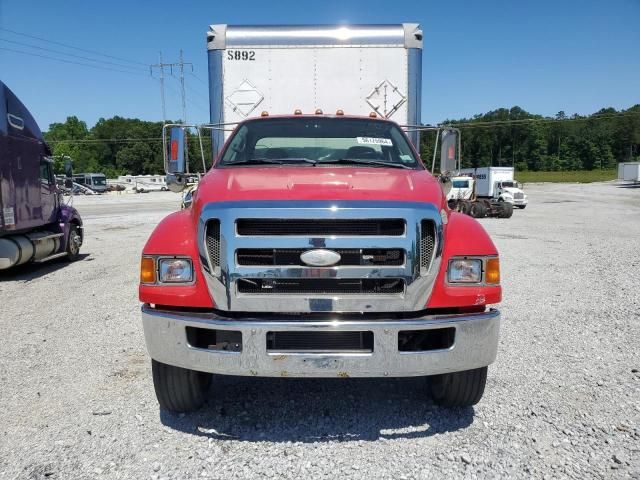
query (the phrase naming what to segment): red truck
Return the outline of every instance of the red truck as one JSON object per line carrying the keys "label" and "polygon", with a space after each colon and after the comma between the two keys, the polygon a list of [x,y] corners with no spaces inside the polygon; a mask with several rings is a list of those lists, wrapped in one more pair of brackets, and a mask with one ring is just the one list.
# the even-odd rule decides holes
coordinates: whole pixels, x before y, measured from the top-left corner
{"label": "red truck", "polygon": [[[314,109],[307,114],[249,116],[230,129],[228,125],[208,125],[215,135],[231,129],[208,172],[201,179],[188,207],[166,217],[156,228],[142,251],[140,296],[145,337],[152,364],[154,386],[161,408],[178,412],[192,411],[205,403],[211,374],[283,377],[389,377],[428,376],[432,399],[443,406],[466,406],[478,403],[484,392],[488,366],[496,357],[501,313],[490,306],[502,300],[498,252],[484,229],[475,219],[447,208],[446,182],[433,176],[426,168],[411,138],[416,128],[404,128],[380,115],[350,116],[339,110],[330,115]],[[170,126],[171,136],[166,144],[168,181],[175,188],[189,174],[183,154],[187,139],[184,128]]]}

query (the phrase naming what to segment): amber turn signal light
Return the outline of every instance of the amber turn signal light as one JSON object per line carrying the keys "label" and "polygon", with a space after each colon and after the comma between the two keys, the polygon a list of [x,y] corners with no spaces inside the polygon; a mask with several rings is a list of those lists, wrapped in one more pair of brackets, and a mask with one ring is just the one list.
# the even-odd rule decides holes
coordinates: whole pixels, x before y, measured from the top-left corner
{"label": "amber turn signal light", "polygon": [[489,285],[498,285],[500,282],[500,265],[499,258],[489,258],[486,262],[485,283]]}
{"label": "amber turn signal light", "polygon": [[151,257],[142,257],[141,261],[140,278],[140,282],[145,284],[149,284],[156,283],[156,274],[155,259]]}

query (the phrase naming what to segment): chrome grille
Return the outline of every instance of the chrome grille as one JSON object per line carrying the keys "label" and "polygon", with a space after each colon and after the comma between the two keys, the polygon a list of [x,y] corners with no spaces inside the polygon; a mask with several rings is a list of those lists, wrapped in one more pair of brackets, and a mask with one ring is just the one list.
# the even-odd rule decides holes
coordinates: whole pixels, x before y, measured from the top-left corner
{"label": "chrome grille", "polygon": [[[306,266],[299,256],[310,249],[289,249],[273,248],[271,249],[239,249],[236,253],[237,264],[243,266],[258,266],[262,265],[283,266]],[[338,253],[341,258],[334,266],[369,266],[373,265],[386,266],[398,266],[404,263],[405,255],[403,250],[399,249],[333,249],[332,251]]]}
{"label": "chrome grille", "polygon": [[422,271],[428,271],[432,260],[435,246],[435,225],[433,221],[427,220],[423,220],[421,223],[420,257],[420,267]]}
{"label": "chrome grille", "polygon": [[[430,203],[363,201],[235,201],[206,204],[202,209],[198,229],[200,255],[204,259],[203,272],[216,308],[223,311],[286,313],[317,312],[392,312],[415,311],[424,309],[440,266],[442,225],[439,209]],[[302,262],[300,256],[303,252],[320,249],[341,254],[340,262],[329,266],[311,266]]]}
{"label": "chrome grille", "polygon": [[514,199],[523,199],[524,197],[524,193],[520,192],[515,192],[514,195]]}
{"label": "chrome grille", "polygon": [[377,295],[396,295],[404,292],[404,280],[395,278],[375,279],[330,279],[318,278],[294,279],[280,278],[276,279],[242,278],[237,281],[238,292],[246,294],[271,295],[285,294],[294,295],[303,294],[320,295],[343,294],[352,295],[356,294]]}
{"label": "chrome grille", "polygon": [[237,234],[245,236],[289,236],[293,235],[318,236],[331,236],[335,235],[346,236],[402,236],[405,231],[405,221],[401,219],[333,219],[329,220],[317,219],[238,219],[237,224]]}
{"label": "chrome grille", "polygon": [[209,259],[212,267],[216,267],[220,266],[220,224],[219,220],[210,220],[207,222],[206,237],[206,243]]}

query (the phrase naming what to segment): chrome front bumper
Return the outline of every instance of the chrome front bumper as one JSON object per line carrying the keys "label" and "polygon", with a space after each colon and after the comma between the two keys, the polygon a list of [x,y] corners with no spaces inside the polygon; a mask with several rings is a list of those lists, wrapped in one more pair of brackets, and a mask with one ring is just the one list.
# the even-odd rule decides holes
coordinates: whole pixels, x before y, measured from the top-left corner
{"label": "chrome front bumper", "polygon": [[[252,319],[228,319],[211,314],[172,312],[156,310],[144,305],[141,310],[147,348],[151,357],[160,362],[189,369],[220,374],[247,376],[318,377],[396,377],[432,375],[484,367],[495,361],[499,336],[500,312],[493,309],[481,313],[452,315],[431,315],[409,320],[334,321],[328,313],[326,321],[287,321]],[[369,353],[314,353],[268,352],[266,334],[275,331],[369,331],[373,333],[373,351]],[[404,330],[434,329],[454,326],[456,330],[454,344],[448,349],[419,352],[400,352],[398,348],[398,332]],[[242,351],[238,352],[194,348],[187,343],[186,327],[240,331],[242,335]]]}

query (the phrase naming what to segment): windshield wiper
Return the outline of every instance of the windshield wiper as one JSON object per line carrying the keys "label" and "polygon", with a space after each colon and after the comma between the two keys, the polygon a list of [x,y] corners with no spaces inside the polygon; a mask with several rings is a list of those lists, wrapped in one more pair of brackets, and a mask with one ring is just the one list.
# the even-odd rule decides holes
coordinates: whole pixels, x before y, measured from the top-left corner
{"label": "windshield wiper", "polygon": [[341,158],[328,161],[318,162],[322,165],[327,164],[335,164],[339,163],[350,164],[366,165],[382,167],[398,168],[409,169],[413,169],[412,167],[400,163],[380,161],[381,160],[372,160],[352,158]]}
{"label": "windshield wiper", "polygon": [[229,162],[223,165],[225,166],[240,165],[250,165],[269,164],[284,165],[290,163],[306,163],[315,165],[317,162],[314,160],[306,158],[278,158],[274,159],[260,158],[245,160],[233,162]]}

